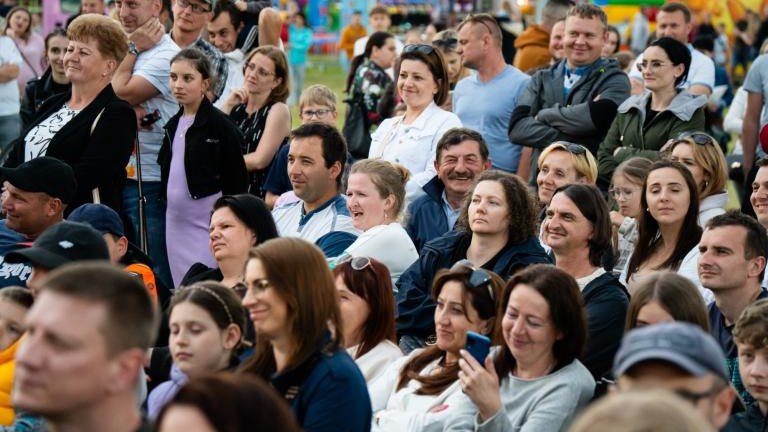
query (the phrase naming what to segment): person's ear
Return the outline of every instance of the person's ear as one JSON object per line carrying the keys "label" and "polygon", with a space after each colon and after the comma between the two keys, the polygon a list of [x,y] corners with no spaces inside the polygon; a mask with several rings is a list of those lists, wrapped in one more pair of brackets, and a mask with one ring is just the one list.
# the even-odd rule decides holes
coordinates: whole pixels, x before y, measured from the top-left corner
{"label": "person's ear", "polygon": [[228,326],[224,331],[224,339],[222,344],[225,349],[230,350],[235,349],[241,340],[242,334],[240,329],[237,325],[233,323]]}
{"label": "person's ear", "polygon": [[211,79],[209,78],[207,78],[202,80],[202,92],[204,96],[210,88]]}
{"label": "person's ear", "polygon": [[64,208],[64,203],[58,198],[51,198],[47,203],[47,207],[46,212],[48,216],[55,216],[63,212]]}
{"label": "person's ear", "polygon": [[[384,207],[385,208],[385,212],[389,213],[389,211],[394,211],[395,202],[396,200],[394,195],[390,194],[385,198]],[[393,215],[393,219],[394,219],[396,215]]]}
{"label": "person's ear", "polygon": [[721,429],[728,421],[730,417],[734,401],[737,396],[735,391],[730,384],[721,391],[713,398],[711,412],[712,423],[716,430]]}
{"label": "person's ear", "polygon": [[766,256],[758,256],[749,260],[748,272],[748,276],[758,278],[761,272],[765,269],[766,263]]}
{"label": "person's ear", "polygon": [[331,166],[329,169],[329,174],[331,178],[335,180],[336,179],[341,175],[342,170],[341,163],[337,161],[335,161]]}
{"label": "person's ear", "polygon": [[116,242],[117,246],[117,250],[120,257],[121,258],[127,253],[128,247],[128,241],[126,237],[122,236],[122,237],[118,238]]}
{"label": "person's ear", "polygon": [[481,334],[486,335],[490,335],[494,327],[495,321],[495,317],[492,317],[483,321],[481,324]]}
{"label": "person's ear", "polygon": [[104,384],[108,393],[113,394],[125,392],[129,388],[136,387],[139,370],[143,365],[144,355],[144,351],[139,348],[132,348],[119,353],[113,356],[108,365],[108,376]]}

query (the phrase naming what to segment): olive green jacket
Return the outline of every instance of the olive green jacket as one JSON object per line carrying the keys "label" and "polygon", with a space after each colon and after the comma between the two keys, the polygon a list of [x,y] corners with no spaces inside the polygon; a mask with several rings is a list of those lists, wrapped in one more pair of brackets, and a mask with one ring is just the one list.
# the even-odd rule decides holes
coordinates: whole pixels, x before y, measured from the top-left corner
{"label": "olive green jacket", "polygon": [[632,96],[619,106],[618,113],[597,152],[599,176],[609,182],[613,172],[618,165],[629,158],[638,156],[658,160],[660,148],[670,139],[675,138],[683,132],[704,131],[705,123],[704,107],[707,101],[705,96],[691,94],[682,89],[671,102],[667,109],[657,114],[646,127],[643,127],[646,116],[646,111],[651,95],[649,91]]}

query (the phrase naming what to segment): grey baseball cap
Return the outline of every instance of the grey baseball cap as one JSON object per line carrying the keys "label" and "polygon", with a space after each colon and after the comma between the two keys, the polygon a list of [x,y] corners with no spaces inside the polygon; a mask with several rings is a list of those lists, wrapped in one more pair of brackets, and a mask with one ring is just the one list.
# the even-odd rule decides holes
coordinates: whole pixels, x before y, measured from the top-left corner
{"label": "grey baseball cap", "polygon": [[669,322],[635,329],[626,334],[623,340],[614,360],[614,375],[618,377],[625,374],[630,368],[640,363],[650,360],[658,360],[670,363],[695,376],[701,376],[712,373],[720,377],[728,383],[729,375],[723,351],[713,337],[697,326],[686,322]]}

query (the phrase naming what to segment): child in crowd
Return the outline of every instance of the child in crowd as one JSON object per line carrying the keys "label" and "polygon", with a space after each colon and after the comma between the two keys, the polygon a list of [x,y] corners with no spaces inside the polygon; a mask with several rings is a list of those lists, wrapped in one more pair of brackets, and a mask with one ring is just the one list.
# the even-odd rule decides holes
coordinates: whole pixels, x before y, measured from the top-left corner
{"label": "child in crowd", "polygon": [[0,290],[0,426],[11,426],[14,421],[14,409],[11,403],[11,391],[13,384],[14,368],[15,364],[14,359],[20,340],[25,330],[23,323],[26,315],[33,302],[33,298],[30,291],[22,287],[8,287]]}
{"label": "child in crowd", "polygon": [[213,372],[229,369],[237,365],[237,352],[244,334],[245,320],[245,311],[235,291],[217,282],[201,282],[181,289],[172,299],[168,310],[170,330],[169,345],[173,361],[170,380],[160,384],[150,393],[148,400],[148,413],[151,418],[155,418],[163,407],[170,401],[190,377],[195,377],[208,372]]}
{"label": "child in crowd", "polygon": [[736,322],[733,332],[733,337],[738,349],[739,369],[741,380],[745,388],[754,399],[755,403],[748,406],[746,411],[739,413],[732,417],[724,430],[757,431],[768,431],[768,299],[758,301],[745,309]]}
{"label": "child in crowd", "polygon": [[614,172],[611,183],[610,196],[616,204],[617,210],[609,212],[613,230],[613,236],[614,254],[617,258],[614,267],[614,274],[619,275],[629,257],[633,252],[638,235],[636,219],[641,213],[640,197],[644,181],[652,162],[648,159],[640,157],[634,157],[625,161],[618,166]]}

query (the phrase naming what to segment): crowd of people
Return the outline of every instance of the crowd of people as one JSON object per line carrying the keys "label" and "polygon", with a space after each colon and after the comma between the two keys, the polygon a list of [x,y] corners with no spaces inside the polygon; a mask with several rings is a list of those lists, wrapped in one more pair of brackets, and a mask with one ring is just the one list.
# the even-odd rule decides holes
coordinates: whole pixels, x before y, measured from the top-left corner
{"label": "crowd of people", "polygon": [[[671,2],[658,8],[655,35],[631,53],[621,50],[622,38],[599,6],[550,0],[542,6],[541,20],[519,33],[513,61],[507,60],[503,28],[491,14],[470,14],[455,26],[403,44],[391,30],[389,11],[380,5],[369,9],[369,36],[357,11],[340,42],[350,62],[342,111],[333,89],[304,81],[313,31],[300,11],[285,22],[267,0],[115,0],[108,11],[100,0],[83,0],[81,14],[44,37],[31,30],[32,14],[22,6],[8,10],[0,39],[0,144],[3,217],[0,229],[0,431],[375,431],[768,431],[768,135],[768,55],[733,60],[749,67],[739,96],[744,105],[727,111],[742,141],[738,198],[727,189],[734,170],[712,130],[713,113],[729,107],[713,103],[718,63],[705,41],[689,42],[695,21],[687,5]],[[291,106],[297,106],[301,125],[292,129]]]}

